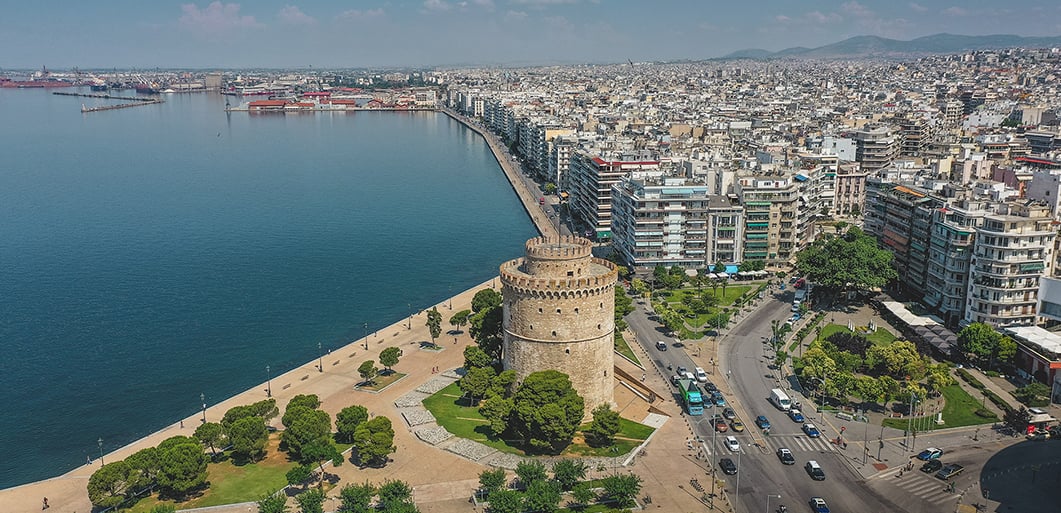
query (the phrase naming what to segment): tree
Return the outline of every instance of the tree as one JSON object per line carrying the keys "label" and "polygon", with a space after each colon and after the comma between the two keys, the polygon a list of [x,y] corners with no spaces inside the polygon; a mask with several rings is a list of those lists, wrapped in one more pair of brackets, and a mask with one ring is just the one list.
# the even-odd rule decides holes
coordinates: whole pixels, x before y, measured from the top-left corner
{"label": "tree", "polygon": [[957,334],[958,346],[966,358],[982,364],[990,360],[997,351],[1002,335],[995,330],[990,324],[976,322],[968,325]]}
{"label": "tree", "polygon": [[438,312],[436,307],[432,307],[432,309],[427,312],[427,318],[426,325],[429,329],[429,331],[432,341],[432,345],[438,345],[434,342],[441,334],[442,328],[441,330],[442,315]]}
{"label": "tree", "polygon": [[570,494],[572,499],[571,506],[573,509],[580,510],[584,509],[588,504],[596,499],[598,495],[585,483],[581,483],[574,487]]}
{"label": "tree", "polygon": [[490,429],[495,437],[499,437],[508,430],[511,415],[513,408],[513,399],[500,396],[493,396],[480,403],[479,412],[489,423]]}
{"label": "tree", "polygon": [[580,459],[565,459],[558,460],[553,466],[553,478],[559,485],[561,490],[565,491],[572,490],[586,475],[587,467],[584,461]]}
{"label": "tree", "polygon": [[632,300],[626,293],[624,288],[620,286],[615,288],[614,299],[614,322],[616,332],[622,332],[627,328],[627,324],[625,320],[626,315],[634,310]]}
{"label": "tree", "polygon": [[500,293],[492,289],[480,289],[473,297],[471,305],[472,307],[472,312],[479,313],[483,311],[501,306],[502,302],[502,297]]}
{"label": "tree", "polygon": [[357,369],[359,374],[366,384],[374,384],[374,378],[379,374],[379,369],[374,364],[376,363],[372,360],[366,360]]}
{"label": "tree", "polygon": [[610,475],[603,479],[601,485],[608,500],[614,501],[619,507],[626,508],[634,506],[634,499],[641,490],[641,478],[635,474]]}
{"label": "tree", "polygon": [[102,466],[91,475],[87,485],[87,490],[91,503],[98,508],[107,508],[117,506],[126,500],[126,494],[131,492],[130,483],[136,479],[134,472],[124,461],[116,461]]}
{"label": "tree", "polygon": [[826,340],[835,346],[837,350],[847,352],[864,357],[871,345],[870,341],[865,336],[847,331],[838,331],[828,336]]}
{"label": "tree", "polygon": [[199,445],[199,440],[193,437],[178,435],[166,439],[159,443],[157,447],[160,452],[172,447],[183,444],[190,444]]}
{"label": "tree", "polygon": [[209,422],[201,424],[195,430],[194,435],[200,442],[210,448],[213,457],[216,459],[216,451],[215,446],[224,440],[224,433],[221,424]]}
{"label": "tree", "polygon": [[648,294],[649,290],[648,285],[641,279],[636,278],[631,281],[631,290],[636,296],[640,297],[644,297]]}
{"label": "tree", "polygon": [[337,413],[335,421],[336,429],[336,440],[345,443],[352,443],[354,434],[358,426],[368,420],[368,410],[363,406],[357,405],[353,405],[345,408]]}
{"label": "tree", "polygon": [[884,394],[884,390],[880,381],[870,376],[861,375],[857,377],[855,384],[855,394],[865,402],[874,402],[882,401]]}
{"label": "tree", "polygon": [[726,272],[726,265],[721,261],[715,263],[712,269],[712,272],[717,274]]}
{"label": "tree", "polygon": [[1018,409],[1009,409],[1004,413],[1003,421],[1006,426],[1020,433],[1024,432],[1031,421],[1031,414],[1023,405]]}
{"label": "tree", "polygon": [[464,367],[467,371],[473,368],[490,367],[493,363],[492,358],[478,346],[466,346],[463,352],[464,358]]}
{"label": "tree", "polygon": [[1008,336],[1002,336],[999,340],[994,354],[994,358],[996,362],[1007,364],[1012,363],[1013,360],[1017,352],[1017,345],[1015,341]]}
{"label": "tree", "polygon": [[1014,397],[1019,401],[1033,407],[1045,406],[1049,405],[1051,390],[1049,386],[1039,382],[1033,382],[1016,389],[1013,393]]}
{"label": "tree", "polygon": [[298,494],[295,498],[297,504],[299,505],[300,513],[323,513],[323,504],[326,497],[322,489],[311,489]]}
{"label": "tree", "polygon": [[341,503],[337,511],[339,513],[369,513],[371,510],[370,505],[373,498],[376,494],[376,487],[368,482],[360,485],[353,484],[349,484],[343,487],[340,491],[340,497]]}
{"label": "tree", "polygon": [[914,380],[919,380],[924,377],[926,370],[926,364],[924,358],[918,353],[915,345],[908,341],[895,341],[886,345],[874,345],[867,350],[866,363],[872,362],[877,369],[894,377],[899,378],[908,377]]}
{"label": "tree", "polygon": [[532,373],[526,377],[514,396],[513,407],[509,422],[514,432],[522,441],[524,445],[534,450],[557,452],[570,442],[584,414],[584,401],[574,389],[567,375],[556,370],[547,370]]}
{"label": "tree", "polygon": [[253,411],[254,415],[262,418],[267,421],[270,419],[274,418],[280,413],[276,405],[276,398],[269,398],[252,404],[248,407]]}
{"label": "tree", "polygon": [[518,479],[520,487],[526,489],[533,483],[539,481],[544,481],[548,478],[545,466],[540,461],[534,460],[527,461],[523,460],[518,463],[515,469],[515,473]]}
{"label": "tree", "polygon": [[388,480],[381,486],[378,491],[380,505],[385,511],[395,503],[411,503],[412,490],[407,483],[397,480]]}
{"label": "tree", "polygon": [[612,410],[608,404],[601,404],[592,411],[592,420],[589,425],[584,431],[584,435],[587,443],[593,447],[604,447],[612,444],[614,435],[620,431],[620,419],[618,413]]}
{"label": "tree", "polygon": [[328,413],[321,410],[302,408],[297,408],[297,415],[292,418],[290,424],[280,437],[286,446],[287,451],[297,459],[304,460],[303,447],[312,442],[329,436],[331,432],[331,419]]}
{"label": "tree", "polygon": [[382,416],[377,416],[361,424],[354,433],[354,447],[357,451],[358,458],[361,465],[369,466],[376,465],[381,466],[386,463],[389,454],[395,452],[396,448],[393,444],[394,432],[389,418]]}
{"label": "tree", "polygon": [[485,470],[479,474],[479,480],[480,490],[487,496],[498,490],[503,489],[506,483],[506,474],[504,469],[496,469],[494,470]]}
{"label": "tree", "polygon": [[472,404],[476,404],[476,398],[481,398],[486,396],[493,380],[496,376],[495,370],[491,367],[473,367],[468,369],[465,375],[459,380],[458,385],[462,392],[470,397]]}
{"label": "tree", "polygon": [[472,312],[467,309],[456,312],[452,315],[449,320],[449,324],[459,330],[468,323],[470,317]]}
{"label": "tree", "polygon": [[285,412],[297,407],[304,407],[310,409],[316,409],[320,407],[321,403],[319,397],[315,394],[299,394],[292,397],[289,401],[286,407]]}
{"label": "tree", "polygon": [[557,189],[557,185],[555,183],[549,182],[545,184],[543,192],[548,195],[551,195],[555,193]]}
{"label": "tree", "polygon": [[402,355],[402,350],[397,347],[389,347],[380,352],[379,359],[380,363],[385,367],[388,372],[391,372],[391,368],[398,363],[400,358]]}
{"label": "tree", "polygon": [[861,290],[884,287],[899,276],[892,265],[893,255],[890,251],[881,249],[874,238],[856,227],[852,227],[841,236],[818,240],[797,254],[797,269],[811,281],[815,282],[818,286],[835,291],[846,290],[850,287]]}
{"label": "tree", "polygon": [[149,513],[176,513],[176,506],[172,504],[157,504],[149,510]]}
{"label": "tree", "polygon": [[322,488],[324,479],[324,463],[330,461],[336,467],[341,466],[343,462],[343,457],[328,437],[321,437],[304,444],[301,449],[301,461],[305,463],[314,463],[319,467],[321,474],[318,486]]}
{"label": "tree", "polygon": [[495,491],[488,496],[488,500],[490,505],[489,509],[490,513],[523,513],[523,507],[521,494],[513,490],[500,489]]}
{"label": "tree", "polygon": [[237,421],[241,419],[256,416],[253,408],[248,405],[238,405],[227,410],[220,422],[224,430],[227,432],[230,427]]}
{"label": "tree", "polygon": [[274,493],[262,497],[257,501],[258,513],[286,513],[288,509],[286,502],[287,496],[280,493]]}
{"label": "tree", "polygon": [[931,391],[938,391],[948,386],[955,384],[956,380],[951,376],[949,367],[944,363],[939,363],[928,367],[927,372],[927,383]]}
{"label": "tree", "polygon": [[312,477],[313,473],[312,468],[308,465],[297,465],[289,470],[285,475],[286,481],[290,486],[302,486]]}
{"label": "tree", "polygon": [[542,480],[533,482],[528,486],[524,498],[524,505],[526,510],[541,513],[554,513],[558,508],[562,497],[558,483]]}
{"label": "tree", "polygon": [[141,490],[148,488],[155,484],[160,465],[160,461],[159,450],[155,447],[148,447],[135,452],[124,460],[131,470],[133,479],[130,483],[130,488],[134,493]]}
{"label": "tree", "polygon": [[480,311],[470,319],[469,333],[476,342],[478,346],[494,360],[500,361],[502,356],[503,328],[503,307],[497,306]]}
{"label": "tree", "polygon": [[232,446],[234,458],[238,460],[257,460],[264,456],[265,450],[269,435],[263,419],[259,417],[248,417],[237,421],[228,429],[228,438]]}
{"label": "tree", "polygon": [[775,352],[775,357],[773,363],[774,367],[779,370],[783,367],[789,356],[787,352],[783,350]]}
{"label": "tree", "polygon": [[166,495],[173,497],[182,497],[189,492],[206,484],[208,459],[198,442],[197,442],[180,444],[162,450],[160,454],[160,470],[157,480],[162,492]]}

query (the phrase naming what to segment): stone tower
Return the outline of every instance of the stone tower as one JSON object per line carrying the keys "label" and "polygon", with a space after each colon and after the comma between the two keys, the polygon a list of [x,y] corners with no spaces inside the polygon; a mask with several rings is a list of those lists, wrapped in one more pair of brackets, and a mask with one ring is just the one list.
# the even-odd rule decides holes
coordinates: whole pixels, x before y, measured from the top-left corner
{"label": "stone tower", "polygon": [[565,236],[558,239],[532,238],[525,245],[526,257],[506,262],[500,266],[504,317],[503,368],[516,371],[518,382],[533,372],[552,369],[568,374],[575,389],[584,400],[587,414],[600,404],[613,404],[614,289],[618,270],[612,262],[592,257],[592,242],[584,238]]}

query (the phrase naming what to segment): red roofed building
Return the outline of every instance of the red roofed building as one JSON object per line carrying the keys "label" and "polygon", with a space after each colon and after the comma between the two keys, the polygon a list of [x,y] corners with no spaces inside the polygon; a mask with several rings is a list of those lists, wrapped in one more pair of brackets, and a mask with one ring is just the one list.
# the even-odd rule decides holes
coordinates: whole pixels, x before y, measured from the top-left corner
{"label": "red roofed building", "polygon": [[251,111],[282,111],[288,102],[285,100],[260,100],[256,101],[249,102],[248,109]]}
{"label": "red roofed building", "polygon": [[639,159],[621,160],[605,160],[599,156],[587,154],[583,152],[574,152],[571,157],[571,162],[568,177],[568,184],[570,196],[570,209],[574,217],[591,228],[588,236],[595,237],[599,240],[607,240],[611,238],[612,196],[612,186],[619,183],[622,177],[635,173],[645,173],[660,174],[660,162],[656,160]]}

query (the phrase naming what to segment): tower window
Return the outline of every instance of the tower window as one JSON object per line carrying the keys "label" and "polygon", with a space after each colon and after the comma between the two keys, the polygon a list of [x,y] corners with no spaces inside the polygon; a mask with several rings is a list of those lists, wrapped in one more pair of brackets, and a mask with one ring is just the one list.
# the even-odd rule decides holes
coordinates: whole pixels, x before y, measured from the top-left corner
{"label": "tower window", "polygon": [[568,354],[570,354],[570,350],[568,347],[566,350],[565,348],[565,353]]}
{"label": "tower window", "polygon": [[576,307],[574,310],[575,314],[577,315],[579,312],[579,308]]}
{"label": "tower window", "polygon": [[542,308],[538,308],[538,312],[541,313],[543,313],[543,309]]}
{"label": "tower window", "polygon": [[574,275],[574,271],[569,271],[571,270],[567,271],[567,276],[569,277],[573,277]]}
{"label": "tower window", "polygon": [[561,309],[558,308],[557,310],[556,308],[556,312],[557,314],[561,314]]}
{"label": "tower window", "polygon": [[602,329],[602,325],[600,324],[598,324],[597,327],[598,330]]}

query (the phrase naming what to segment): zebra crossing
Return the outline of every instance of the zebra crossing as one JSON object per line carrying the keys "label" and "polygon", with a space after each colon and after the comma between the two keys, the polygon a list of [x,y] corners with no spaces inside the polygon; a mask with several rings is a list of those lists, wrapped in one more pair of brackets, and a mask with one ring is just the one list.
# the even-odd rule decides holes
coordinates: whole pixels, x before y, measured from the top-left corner
{"label": "zebra crossing", "polygon": [[915,470],[903,472],[900,478],[898,472],[887,472],[877,482],[885,482],[889,485],[897,487],[907,494],[912,495],[931,503],[944,503],[954,500],[957,494],[947,491],[948,482],[942,481],[929,474]]}
{"label": "zebra crossing", "polygon": [[[838,449],[824,437],[811,438],[801,434],[793,434],[791,435],[770,435],[762,438],[766,449],[771,453],[782,447],[787,448],[794,453],[805,452],[815,452],[834,451]],[[712,450],[710,437],[702,443],[702,450],[709,455],[723,455],[732,453],[722,443],[722,438],[721,434],[716,441],[716,447]],[[752,450],[754,443],[749,437],[738,437],[746,451]]]}

